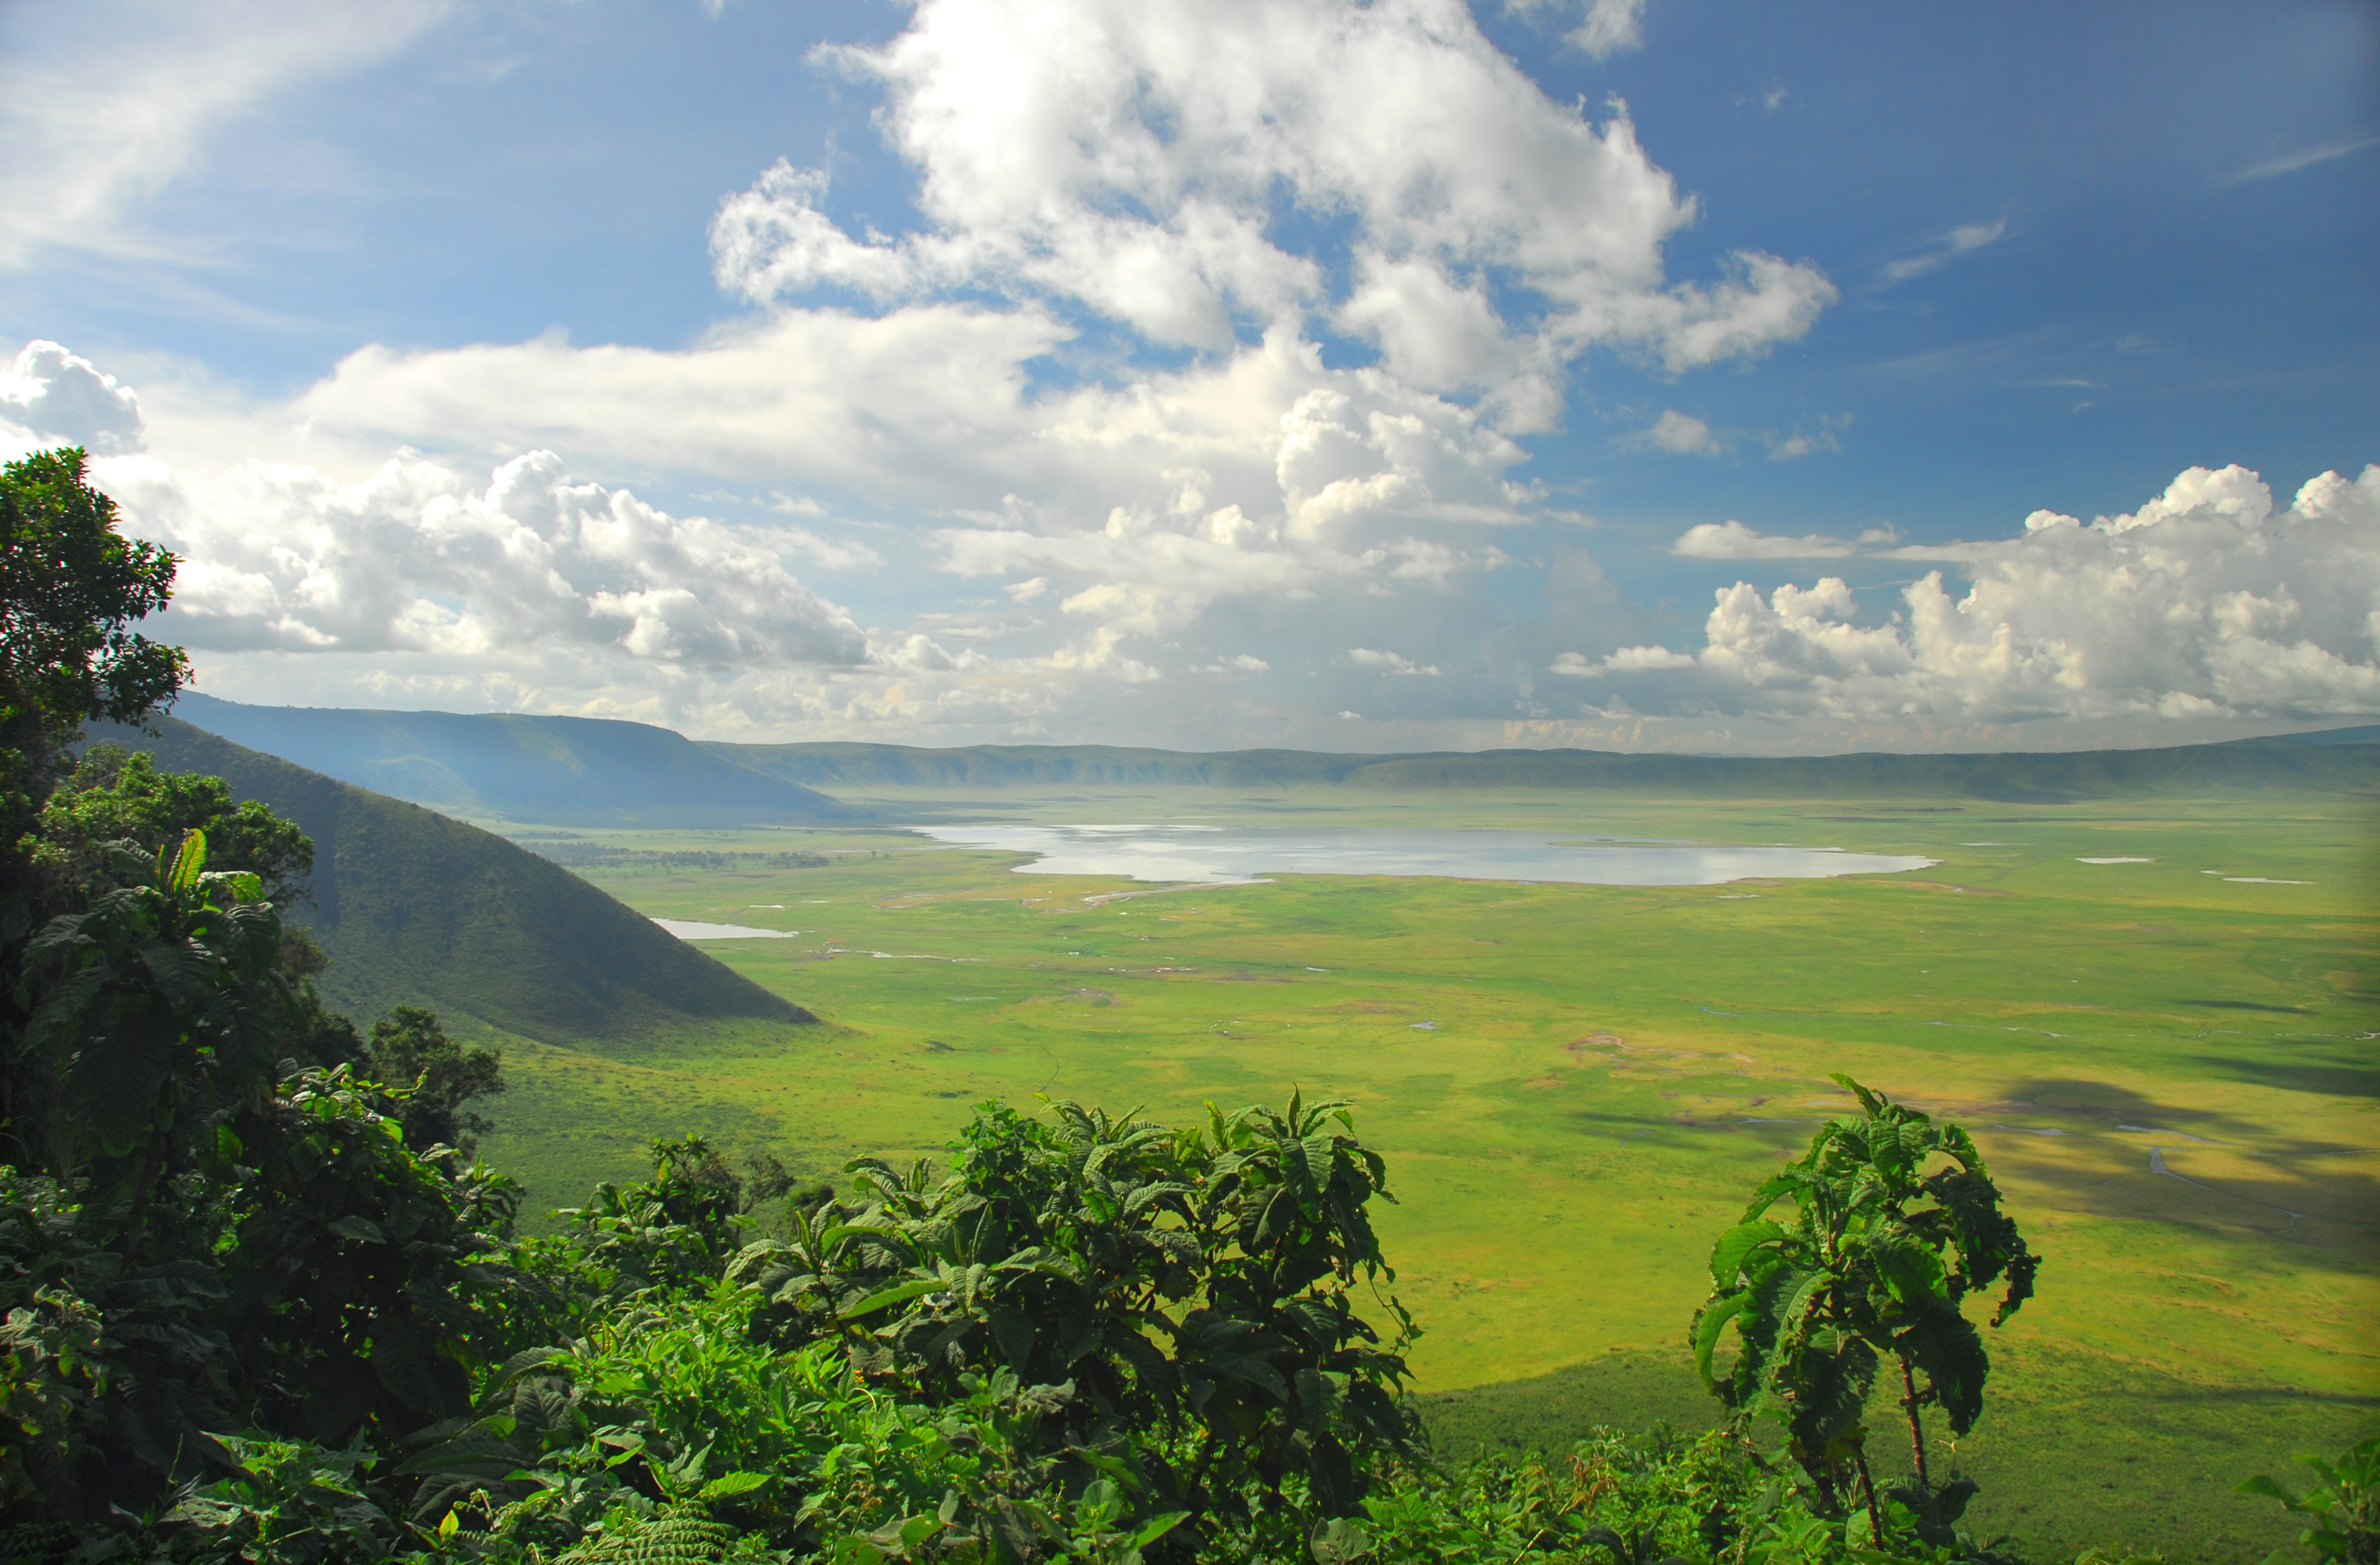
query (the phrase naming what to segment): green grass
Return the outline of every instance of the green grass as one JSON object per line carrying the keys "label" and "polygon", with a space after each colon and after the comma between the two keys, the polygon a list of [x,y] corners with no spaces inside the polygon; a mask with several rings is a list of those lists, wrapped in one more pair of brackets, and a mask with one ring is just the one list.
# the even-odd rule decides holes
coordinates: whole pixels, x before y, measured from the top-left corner
{"label": "green grass", "polygon": [[586,877],[645,913],[800,929],[797,939],[709,945],[735,970],[825,1016],[830,1026],[507,1056],[516,1083],[489,1150],[548,1200],[576,1199],[593,1174],[632,1172],[643,1136],[701,1127],[820,1173],[861,1152],[932,1152],[979,1098],[1067,1096],[1182,1119],[1201,1104],[1323,1094],[1355,1099],[1360,1131],[1389,1155],[1397,1206],[1381,1225],[1402,1297],[1428,1328],[1414,1359],[1442,1443],[1543,1439],[1700,1407],[1680,1339],[1707,1284],[1702,1256],[1755,1183],[1844,1100],[1826,1078],[1841,1070],[1973,1129],[2045,1264],[2039,1297],[1998,1334],[1990,1413],[1961,1454],[1990,1485],[1974,1516],[2046,1548],[2127,1539],[2188,1559],[2253,1559],[2291,1535],[2228,1485],[2298,1450],[2340,1446],[2380,1422],[2380,1060],[2373,803],[2342,795],[2027,806],[1909,800],[1683,806],[1636,796],[1405,795],[1363,800],[1179,790],[1102,799],[1002,793],[997,807],[1049,819],[1256,819],[1546,827],[1929,854],[1944,863],[1906,876],[1656,890],[1374,879],[1285,878],[1271,885],[1169,891],[1009,873],[1014,858],[844,831],[607,835],[631,846],[880,851],[765,875],[594,869]]}

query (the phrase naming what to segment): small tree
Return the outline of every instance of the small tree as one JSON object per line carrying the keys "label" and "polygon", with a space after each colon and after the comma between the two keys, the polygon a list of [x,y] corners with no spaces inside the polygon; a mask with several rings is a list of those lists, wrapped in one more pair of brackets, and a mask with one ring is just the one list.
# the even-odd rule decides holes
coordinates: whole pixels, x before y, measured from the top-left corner
{"label": "small tree", "polygon": [[[188,661],[180,649],[135,634],[130,625],[166,606],[177,563],[164,549],[118,535],[115,503],[87,482],[85,453],[67,448],[37,453],[0,467],[0,754],[12,774],[0,778],[12,818],[39,807],[59,746],[91,718],[136,722],[174,697],[188,678]],[[7,840],[13,842],[23,825],[13,819]]]}
{"label": "small tree", "polygon": [[259,875],[262,898],[285,910],[306,899],[314,860],[313,843],[295,822],[275,815],[260,800],[233,801],[230,784],[218,776],[160,771],[148,753],[103,743],[90,746],[71,772],[63,777],[42,809],[32,851],[35,863],[55,885],[43,888],[67,896],[94,894],[109,883],[113,846],[128,842],[147,855],[174,846],[192,829],[206,835],[211,867]]}
{"label": "small tree", "polygon": [[[1741,1220],[1719,1238],[1709,1259],[1715,1292],[1695,1316],[1691,1338],[1706,1385],[1732,1409],[1781,1415],[1789,1430],[1789,1450],[1830,1498],[1844,1468],[1854,1473],[1879,1547],[1884,1523],[1864,1450],[1863,1410],[1881,1361],[1889,1357],[1900,1369],[1919,1495],[1928,1511],[1935,1508],[1922,1413],[1928,1404],[1942,1408],[1955,1435],[1967,1433],[1981,1413],[1989,1355],[1962,1307],[1968,1296],[2006,1280],[1991,1325],[1997,1328],[2032,1294],[2038,1260],[2026,1248],[1970,1136],[1838,1074],[1863,1111],[1829,1122],[1815,1136],[1807,1154],[1763,1183]],[[1717,1352],[1730,1324],[1739,1341],[1735,1361],[1723,1376],[1714,1365]],[[1767,1215],[1788,1198],[1794,1209],[1787,1221]]]}
{"label": "small tree", "polygon": [[490,1121],[466,1105],[505,1090],[500,1051],[462,1045],[448,1037],[434,1013],[415,1006],[398,1005],[374,1025],[362,1062],[366,1074],[376,1081],[410,1089],[399,1113],[407,1146],[420,1153],[441,1145],[455,1147],[468,1158],[476,1151],[477,1138],[493,1127]]}

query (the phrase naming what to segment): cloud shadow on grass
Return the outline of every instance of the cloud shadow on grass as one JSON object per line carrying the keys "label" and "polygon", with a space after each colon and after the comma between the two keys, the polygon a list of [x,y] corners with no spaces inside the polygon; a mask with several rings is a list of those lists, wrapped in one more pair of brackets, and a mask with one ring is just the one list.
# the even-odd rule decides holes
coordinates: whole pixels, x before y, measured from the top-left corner
{"label": "cloud shadow on grass", "polygon": [[[2037,1080],[2013,1085],[2006,1107],[2035,1114],[2082,1117],[2121,1142],[2092,1140],[2097,1150],[2121,1152],[2118,1178],[2162,1183],[2162,1175],[2205,1204],[2204,1220],[2247,1226],[2274,1241],[2292,1243],[2292,1253],[2329,1268],[2361,1271],[2369,1265],[2373,1239],[2380,1233],[2380,1182],[2368,1174],[2325,1168],[2318,1182],[2301,1171],[2311,1164],[2359,1147],[2289,1134],[2286,1123],[2268,1124],[2231,1112],[2172,1105],[2112,1084],[2071,1078]],[[2104,1158],[2024,1157],[2022,1173],[2085,1209],[2098,1210],[2105,1200],[2110,1163]],[[2266,1172],[2244,1176],[2235,1169],[2203,1175],[2155,1167],[2150,1148],[2179,1159],[2195,1145],[2208,1145],[2250,1159]]]}
{"label": "cloud shadow on grass", "polygon": [[2203,1053],[2193,1062],[2226,1079],[2339,1098],[2380,1099],[2380,1053],[2370,1040],[2281,1035],[2262,1042],[2255,1052]]}

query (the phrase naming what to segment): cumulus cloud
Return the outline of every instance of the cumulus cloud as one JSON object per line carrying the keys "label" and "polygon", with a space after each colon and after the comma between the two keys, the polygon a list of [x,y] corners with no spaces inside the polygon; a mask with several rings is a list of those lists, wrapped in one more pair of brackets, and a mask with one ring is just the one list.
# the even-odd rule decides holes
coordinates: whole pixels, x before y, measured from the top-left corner
{"label": "cumulus cloud", "polygon": [[1715,560],[1824,558],[1852,555],[1859,552],[1859,545],[1840,538],[1814,534],[1795,538],[1760,533],[1733,518],[1721,523],[1694,525],[1671,544],[1670,553],[1683,557]]}
{"label": "cumulus cloud", "polygon": [[41,446],[79,445],[96,456],[138,452],[145,446],[145,430],[136,392],[56,343],[35,339],[18,353],[8,373],[0,374],[0,442],[20,454]]}
{"label": "cumulus cloud", "polygon": [[[1718,589],[1692,678],[1672,687],[1681,707],[1855,719],[2315,718],[2380,711],[2380,465],[2352,481],[2329,472],[2304,484],[2290,505],[2278,509],[2259,474],[2238,467],[2189,469],[2139,511],[2084,522],[2049,510],[2033,513],[2022,536],[1994,542],[1889,550],[1896,556],[1955,559],[1970,585],[1954,598],[1937,569],[1908,587],[1888,619],[1862,624],[1853,592],[1840,576],[1762,594],[1747,582]],[[1645,669],[1677,673],[1683,668],[1666,655]],[[1595,672],[1621,672],[1611,659]]]}
{"label": "cumulus cloud", "polygon": [[128,531],[165,542],[184,557],[167,632],[199,649],[472,654],[556,646],[600,649],[643,663],[756,667],[861,662],[867,639],[845,613],[805,588],[775,556],[702,517],[674,517],[622,491],[574,479],[555,456],[538,451],[498,467],[482,488],[434,461],[393,460],[361,483],[341,484],[310,468],[250,463],[215,482],[193,481],[152,458],[124,455],[99,464],[97,478],[124,508]]}
{"label": "cumulus cloud", "polygon": [[[729,529],[672,516],[666,523],[813,573],[877,570],[891,550],[831,535],[829,496],[925,519],[900,563],[995,582],[1044,640],[1030,656],[946,670],[901,637],[946,631],[919,620],[879,637],[911,701],[936,679],[999,683],[1018,722],[1047,715],[1047,678],[1142,676],[1195,620],[1331,601],[1335,646],[1378,639],[1370,617],[1425,595],[1456,612],[1464,579],[1512,563],[1478,532],[1526,524],[1543,502],[1518,436],[1550,426],[1574,360],[1599,346],[1675,371],[1759,353],[1805,334],[1836,291],[1814,266],[1748,249],[1685,279],[1666,271],[1666,242],[1699,212],[1639,142],[1623,105],[1558,104],[1487,40],[1462,1],[925,0],[882,47],[821,49],[817,62],[883,91],[878,124],[916,180],[914,219],[884,234],[840,219],[827,172],[780,161],[720,205],[710,236],[717,282],[759,309],[678,348],[573,345],[565,335],[421,351],[367,346],[286,404],[182,419],[154,492],[189,495],[189,516],[228,516],[217,494],[264,494],[239,528],[185,518],[196,587],[186,614],[228,647],[442,646],[511,633],[488,603],[534,606],[510,625],[650,659],[765,658],[760,617],[606,605],[659,585],[573,586],[567,613],[504,577],[462,581],[423,526],[381,519],[373,506],[429,514],[417,458],[364,479],[390,449],[428,449],[451,475],[549,451],[573,473],[681,475],[775,493],[783,526]],[[375,521],[329,528],[254,468],[216,475],[207,417],[305,460],[340,474]],[[789,613],[783,646],[853,657],[849,621],[828,608]],[[1619,48],[1641,9],[1624,4],[1588,18]],[[1320,345],[1333,336],[1370,343],[1371,363],[1338,363]]]}
{"label": "cumulus cloud", "polygon": [[1349,661],[1360,667],[1378,669],[1400,676],[1440,676],[1443,671],[1435,665],[1422,664],[1393,651],[1357,647],[1349,649],[1346,654]]}
{"label": "cumulus cloud", "polygon": [[[1675,370],[1743,355],[1803,335],[1836,292],[1816,268],[1754,251],[1736,254],[1714,284],[1669,283],[1660,249],[1696,210],[1645,152],[1619,105],[1599,125],[1552,101],[1482,35],[1460,0],[1390,0],[1376,6],[1103,0],[927,0],[901,35],[879,49],[827,47],[823,61],[885,88],[887,137],[919,174],[921,228],[853,237],[828,213],[828,175],[781,162],[720,208],[711,237],[721,285],[753,300],[793,299],[823,287],[889,304],[965,287],[1085,309],[1158,342],[1225,351],[1252,334],[1320,319],[1378,345],[1387,368],[1416,387],[1494,392],[1524,421],[1549,415],[1559,365],[1598,343],[1632,347]],[[1352,218],[1343,287],[1335,291],[1324,258],[1283,249],[1272,237],[1283,199],[1307,212]],[[1599,54],[1633,42],[1641,0],[1596,0],[1577,37]]]}
{"label": "cumulus cloud", "polygon": [[1621,647],[1598,661],[1576,652],[1563,652],[1551,666],[1551,672],[1575,678],[1591,678],[1612,673],[1623,673],[1690,669],[1698,665],[1692,654],[1672,651],[1658,645]]}
{"label": "cumulus cloud", "polygon": [[1674,409],[1665,411],[1655,424],[1636,437],[1638,443],[1682,455],[1718,455],[1725,449],[1706,422]]}

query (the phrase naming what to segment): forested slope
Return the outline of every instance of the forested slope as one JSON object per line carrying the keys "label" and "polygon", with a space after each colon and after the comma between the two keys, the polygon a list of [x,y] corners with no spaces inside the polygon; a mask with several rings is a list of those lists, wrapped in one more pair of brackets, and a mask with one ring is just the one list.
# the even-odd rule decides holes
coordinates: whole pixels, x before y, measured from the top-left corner
{"label": "forested slope", "polygon": [[815,1018],[674,938],[589,883],[501,838],[417,806],[355,787],[164,717],[154,737],[114,725],[93,724],[92,737],[153,752],[161,768],[224,776],[239,798],[256,798],[298,824],[316,844],[312,907],[294,910],[334,962],[321,987],[334,1005],[366,1020],[397,1002],[426,1005],[451,1018],[468,1016],[512,1033],[555,1043],[625,1037],[686,1022],[743,1019],[795,1024]]}

